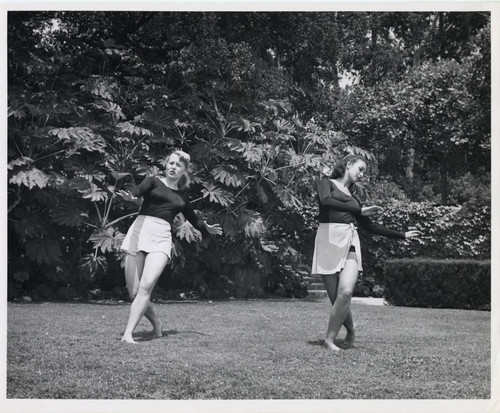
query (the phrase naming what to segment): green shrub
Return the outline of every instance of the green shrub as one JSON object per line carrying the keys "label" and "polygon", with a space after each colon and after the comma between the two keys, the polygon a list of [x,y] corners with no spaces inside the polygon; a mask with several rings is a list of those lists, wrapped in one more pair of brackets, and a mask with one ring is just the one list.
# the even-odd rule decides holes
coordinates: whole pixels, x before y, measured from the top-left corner
{"label": "green shrub", "polygon": [[466,260],[407,259],[396,259],[387,261],[384,266],[385,299],[391,304],[401,306],[443,308],[453,308],[483,310],[490,309],[491,297],[490,298],[491,276],[490,260]]}
{"label": "green shrub", "polygon": [[384,262],[390,259],[423,257],[435,259],[464,259],[485,260],[490,259],[491,251],[491,210],[489,205],[467,204],[460,206],[440,206],[427,203],[408,202],[392,202],[384,205],[385,211],[381,216],[375,219],[378,223],[393,229],[401,231],[416,229],[422,231],[424,236],[409,240],[398,240],[365,234],[360,230],[363,254],[363,266],[365,276],[373,276],[378,284],[382,284]]}

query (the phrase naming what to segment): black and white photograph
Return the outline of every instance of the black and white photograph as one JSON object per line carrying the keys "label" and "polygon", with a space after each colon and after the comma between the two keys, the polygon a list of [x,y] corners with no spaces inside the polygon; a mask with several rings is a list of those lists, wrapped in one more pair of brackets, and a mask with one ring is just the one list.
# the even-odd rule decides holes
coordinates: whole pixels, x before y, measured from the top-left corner
{"label": "black and white photograph", "polygon": [[4,232],[5,292],[2,412],[136,412],[140,410],[182,412],[409,412],[500,413],[498,284],[494,277],[494,184],[495,80],[495,7],[490,3],[446,3],[433,4],[363,3],[319,5],[277,3],[254,9],[249,5],[138,3],[3,4],[3,23],[6,159]]}

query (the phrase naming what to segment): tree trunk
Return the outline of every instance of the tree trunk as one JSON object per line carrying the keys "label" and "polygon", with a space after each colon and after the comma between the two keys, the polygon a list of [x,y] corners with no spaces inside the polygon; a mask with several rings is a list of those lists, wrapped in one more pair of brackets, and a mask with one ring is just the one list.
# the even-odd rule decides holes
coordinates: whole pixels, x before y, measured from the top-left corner
{"label": "tree trunk", "polygon": [[448,191],[447,170],[447,155],[445,155],[441,158],[440,165],[440,183],[441,197],[441,201],[442,205],[447,205],[448,203]]}
{"label": "tree trunk", "polygon": [[376,66],[373,61],[377,51],[377,42],[379,30],[379,22],[377,14],[372,14],[371,19],[371,46],[370,44],[372,62],[371,63],[371,82],[374,83],[376,82]]}
{"label": "tree trunk", "polygon": [[338,47],[339,49],[338,40],[338,12],[335,12],[333,20],[334,24],[333,25],[333,45],[331,66],[332,68],[332,76],[334,83],[335,89],[338,90],[340,89],[340,79],[338,71]]}
{"label": "tree trunk", "polygon": [[414,171],[413,173],[414,168],[415,156],[415,150],[414,148],[410,148],[408,152],[408,158],[407,165],[405,168],[405,174],[407,181],[412,182],[414,177]]}

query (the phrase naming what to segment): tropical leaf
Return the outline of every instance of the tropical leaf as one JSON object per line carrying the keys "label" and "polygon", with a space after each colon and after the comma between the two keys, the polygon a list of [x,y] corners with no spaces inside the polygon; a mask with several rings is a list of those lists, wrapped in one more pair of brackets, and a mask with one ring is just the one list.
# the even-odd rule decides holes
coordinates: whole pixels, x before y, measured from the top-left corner
{"label": "tropical leaf", "polygon": [[245,147],[243,143],[240,140],[236,139],[227,139],[226,141],[226,145],[232,150],[240,153],[245,151]]}
{"label": "tropical leaf", "polygon": [[153,125],[158,126],[162,128],[171,128],[175,122],[178,127],[182,127],[182,125],[174,121],[174,117],[172,113],[167,111],[161,107],[155,107],[153,108],[147,108],[143,114],[143,118],[144,122],[147,122]]}
{"label": "tropical leaf", "polygon": [[104,181],[107,175],[101,170],[102,166],[84,159],[79,159],[75,162],[73,157],[69,159],[66,159],[65,166],[66,171],[74,171],[76,176],[83,178],[91,183],[95,179],[100,182]]}
{"label": "tropical leaf", "polygon": [[122,243],[124,238],[124,234],[118,231],[116,231],[113,227],[109,227],[105,229],[98,229],[89,237],[89,241],[93,243],[93,249],[100,249],[103,254],[107,252],[113,252],[118,251]]}
{"label": "tropical leaf", "polygon": [[35,187],[42,188],[48,185],[49,180],[49,176],[42,171],[34,167],[29,170],[24,170],[20,171],[14,175],[9,179],[9,183],[15,184],[19,186],[24,185],[31,189]]}
{"label": "tropical leaf", "polygon": [[255,144],[251,142],[246,142],[242,143],[244,149],[243,154],[244,158],[249,162],[252,162],[257,163],[261,162],[264,157],[264,150],[262,147]]}
{"label": "tropical leaf", "polygon": [[129,122],[122,122],[117,125],[118,130],[122,133],[128,133],[129,135],[144,136],[153,136],[153,133],[148,129],[139,127],[134,125]]}
{"label": "tropical leaf", "polygon": [[242,117],[239,117],[230,123],[239,131],[241,131],[255,133],[257,128],[261,127],[260,123],[252,122]]}
{"label": "tropical leaf", "polygon": [[67,182],[69,189],[74,190],[75,190],[81,193],[86,193],[84,192],[88,191],[91,186],[90,182],[84,178],[80,177],[76,177],[74,178],[67,181]]}
{"label": "tropical leaf", "polygon": [[368,161],[372,162],[376,161],[376,159],[374,155],[370,152],[362,149],[358,147],[349,146],[345,148],[345,151],[350,154],[358,155],[362,157]]}
{"label": "tropical leaf", "polygon": [[60,128],[49,130],[49,135],[55,136],[62,141],[73,145],[72,150],[69,154],[73,154],[83,149],[91,152],[96,151],[102,153],[106,153],[106,141],[100,136],[87,127],[72,127],[68,128]]}
{"label": "tropical leaf", "polygon": [[24,106],[33,117],[39,117],[37,116],[47,115],[47,112],[42,109],[42,107],[33,105],[34,104],[25,103]]}
{"label": "tropical leaf", "polygon": [[130,175],[130,173],[126,172],[124,172],[112,171],[111,174],[116,181],[117,181],[125,177]]}
{"label": "tropical leaf", "polygon": [[14,279],[18,282],[24,282],[29,280],[30,276],[30,275],[28,272],[24,271],[17,271],[13,276]]}
{"label": "tropical leaf", "polygon": [[8,109],[8,117],[13,116],[17,119],[20,120],[26,117],[26,112],[22,105],[21,106],[14,109],[10,107]]}
{"label": "tropical leaf", "polygon": [[88,199],[89,199],[93,202],[99,202],[108,199],[108,194],[92,183],[90,183],[90,188],[84,191],[80,191],[78,192],[82,192],[83,198]]}
{"label": "tropical leaf", "polygon": [[212,174],[216,180],[223,183],[228,186],[239,187],[243,186],[246,180],[242,172],[238,171],[236,167],[229,165],[220,166],[211,171]]}
{"label": "tropical leaf", "polygon": [[248,237],[260,238],[265,234],[266,230],[263,218],[257,213],[249,210],[245,210],[238,216],[237,221],[240,226],[244,228],[245,235]]}
{"label": "tropical leaf", "polygon": [[268,180],[274,183],[277,180],[278,176],[277,172],[275,169],[265,166],[266,167],[262,167],[260,171],[262,175],[263,176]]}
{"label": "tropical leaf", "polygon": [[299,199],[293,195],[292,191],[290,189],[286,188],[281,185],[277,185],[272,188],[274,193],[275,193],[285,207],[293,207],[298,208],[302,205]]}
{"label": "tropical leaf", "polygon": [[38,213],[34,213],[24,212],[21,220],[15,221],[14,226],[16,234],[19,239],[24,240],[28,238],[36,239],[41,238],[48,233],[49,229],[46,224],[47,222],[47,217],[43,215]]}
{"label": "tropical leaf", "polygon": [[30,164],[33,160],[29,157],[24,156],[13,160],[8,163],[8,169],[10,170],[14,169],[15,166],[22,166],[28,164]]}
{"label": "tropical leaf", "polygon": [[176,219],[174,221],[174,226],[176,234],[180,239],[184,239],[189,243],[198,241],[202,239],[201,233],[190,224],[184,217],[182,213],[177,215]]}
{"label": "tropical leaf", "polygon": [[100,78],[96,76],[90,78],[84,88],[92,94],[97,97],[109,100],[113,100],[113,92],[105,78]]}
{"label": "tropical leaf", "polygon": [[101,255],[88,254],[83,256],[79,264],[80,275],[86,279],[90,278],[91,279],[96,277],[99,272],[106,273],[108,265],[105,256]]}
{"label": "tropical leaf", "polygon": [[208,197],[210,202],[216,203],[221,205],[225,207],[231,205],[234,201],[233,197],[230,193],[219,188],[211,183],[207,185],[205,183],[205,188],[201,191],[204,199]]}
{"label": "tropical leaf", "polygon": [[46,264],[50,265],[57,261],[61,254],[59,242],[54,240],[36,239],[33,239],[26,241],[25,246],[26,253],[29,258],[41,265]]}
{"label": "tropical leaf", "polygon": [[62,205],[52,210],[51,219],[58,224],[76,228],[82,225],[85,221],[86,213],[79,209],[70,205]]}

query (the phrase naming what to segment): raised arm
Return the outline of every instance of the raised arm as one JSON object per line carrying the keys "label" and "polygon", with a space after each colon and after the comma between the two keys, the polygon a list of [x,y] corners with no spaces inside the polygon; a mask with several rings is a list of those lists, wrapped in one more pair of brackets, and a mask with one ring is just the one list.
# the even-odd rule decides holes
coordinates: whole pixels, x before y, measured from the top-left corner
{"label": "raised arm", "polygon": [[132,196],[137,197],[141,196],[150,191],[152,188],[154,182],[154,178],[152,177],[146,177],[140,184],[136,186],[130,191],[132,195]]}

